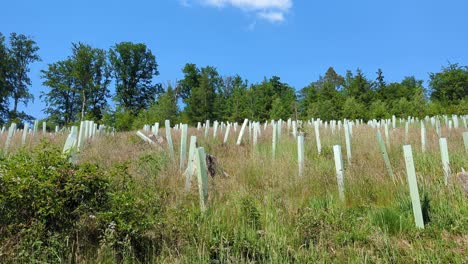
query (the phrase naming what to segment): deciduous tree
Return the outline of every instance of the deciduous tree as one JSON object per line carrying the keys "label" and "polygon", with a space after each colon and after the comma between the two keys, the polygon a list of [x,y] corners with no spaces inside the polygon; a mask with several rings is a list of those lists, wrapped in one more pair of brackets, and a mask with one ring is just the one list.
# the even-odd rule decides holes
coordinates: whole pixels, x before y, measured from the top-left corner
{"label": "deciduous tree", "polygon": [[153,84],[153,78],[159,74],[157,67],[156,58],[145,44],[140,43],[122,42],[115,45],[109,52],[109,58],[112,69],[112,73],[116,82],[116,93],[115,98],[121,107],[135,114],[143,109],[147,109],[155,100],[157,96],[162,90],[161,84]]}
{"label": "deciduous tree", "polygon": [[10,33],[10,43],[8,52],[9,54],[9,61],[8,65],[9,69],[8,79],[10,88],[10,93],[13,103],[13,108],[10,113],[10,119],[15,119],[21,116],[26,117],[26,116],[23,112],[20,116],[17,109],[20,102],[24,103],[26,106],[29,101],[34,100],[34,96],[29,92],[29,86],[32,84],[28,74],[30,70],[29,65],[34,62],[39,61],[40,57],[37,53],[39,48],[34,40],[22,34]]}

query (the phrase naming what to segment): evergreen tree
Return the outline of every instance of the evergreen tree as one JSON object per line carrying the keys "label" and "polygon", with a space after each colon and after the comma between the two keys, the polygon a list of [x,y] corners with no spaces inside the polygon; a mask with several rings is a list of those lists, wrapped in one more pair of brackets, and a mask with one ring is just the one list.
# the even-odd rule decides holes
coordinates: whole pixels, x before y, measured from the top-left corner
{"label": "evergreen tree", "polygon": [[376,74],[377,74],[376,83],[376,90],[378,91],[382,89],[386,86],[386,82],[384,80],[383,71],[379,68]]}
{"label": "evergreen tree", "polygon": [[369,119],[384,119],[392,117],[387,108],[388,108],[386,104],[382,101],[378,99],[372,102],[369,108],[369,110],[370,114]]}
{"label": "evergreen tree", "polygon": [[343,118],[354,120],[352,119],[367,119],[369,115],[368,114],[365,105],[358,101],[353,97],[347,97],[343,105]]}
{"label": "evergreen tree", "polygon": [[365,106],[369,106],[375,97],[371,82],[366,78],[360,69],[357,69],[355,77],[349,72],[347,73],[346,82],[344,86],[344,93],[346,97],[353,97],[360,103],[364,104]]}
{"label": "evergreen tree", "polygon": [[235,122],[242,122],[243,119],[247,118],[251,118],[249,107],[248,83],[242,79],[238,74],[236,76],[228,78],[227,82],[227,86],[229,86],[230,93],[226,100],[226,107],[227,107],[225,120]]}
{"label": "evergreen tree", "polygon": [[219,88],[222,81],[218,73],[214,67],[208,66],[200,69],[200,76],[198,80],[198,86],[190,88],[190,96],[185,100],[187,105],[185,110],[191,122],[192,123],[203,122],[207,120],[213,120],[215,116],[214,104],[216,96],[216,92]]}
{"label": "evergreen tree", "polygon": [[183,99],[185,103],[187,103],[187,99],[190,97],[192,89],[199,86],[200,74],[201,76],[200,71],[195,64],[189,63],[187,63],[182,70],[182,71],[184,75],[184,79],[180,80],[177,85],[176,90],[176,94],[177,98],[181,98]]}

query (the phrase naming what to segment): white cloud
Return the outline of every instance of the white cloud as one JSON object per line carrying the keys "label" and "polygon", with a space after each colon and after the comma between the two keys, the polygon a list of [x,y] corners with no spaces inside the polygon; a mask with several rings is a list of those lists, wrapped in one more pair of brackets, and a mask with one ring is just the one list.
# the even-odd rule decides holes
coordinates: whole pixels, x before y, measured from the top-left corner
{"label": "white cloud", "polygon": [[261,11],[263,12],[258,12],[257,15],[259,18],[264,19],[271,22],[280,22],[284,21],[284,15],[282,12],[270,11],[265,12]]}
{"label": "white cloud", "polygon": [[221,7],[224,6],[229,5],[240,8],[250,10],[262,10],[260,9],[269,10],[274,9],[282,11],[288,11],[292,6],[292,0],[204,0],[203,2],[209,5],[217,6]]}
{"label": "white cloud", "polygon": [[180,4],[185,7],[190,7],[190,5],[189,0],[179,0]]}
{"label": "white cloud", "polygon": [[258,18],[266,20],[270,22],[281,22],[285,20],[285,14],[291,9],[293,4],[291,0],[198,0],[205,4],[209,6],[221,7],[230,6],[241,9],[247,12],[255,13]]}

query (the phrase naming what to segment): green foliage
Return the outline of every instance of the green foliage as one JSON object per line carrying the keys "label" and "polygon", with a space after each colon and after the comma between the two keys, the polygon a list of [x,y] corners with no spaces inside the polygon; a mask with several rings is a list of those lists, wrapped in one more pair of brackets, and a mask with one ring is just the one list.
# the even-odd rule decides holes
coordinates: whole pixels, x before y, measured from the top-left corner
{"label": "green foliage", "polygon": [[63,126],[79,120],[80,112],[80,95],[78,91],[74,86],[73,72],[74,68],[73,62],[70,58],[64,61],[60,61],[48,65],[48,69],[42,71],[42,78],[46,80],[42,84],[50,88],[50,90],[41,94],[40,98],[45,99],[44,101],[46,105],[44,112],[49,115],[49,120],[52,120]]}
{"label": "green foliage", "polygon": [[380,100],[373,101],[369,108],[370,114],[370,116],[376,119],[381,119],[390,118],[390,114],[387,108],[387,106],[384,102]]}
{"label": "green foliage", "polygon": [[0,33],[0,125],[3,125],[5,122],[5,120],[8,116],[8,90],[9,92],[7,78],[9,74],[8,59],[8,51],[6,46],[4,34]]}
{"label": "green foliage", "polygon": [[[41,60],[37,53],[39,49],[35,41],[31,38],[22,34],[11,33],[8,46],[2,33],[0,33],[0,124],[3,124],[7,118],[15,122],[20,123],[23,121],[29,121],[33,119],[30,115],[18,111],[18,106],[21,102],[26,106],[34,97],[29,91],[29,87],[32,84],[28,74],[30,70],[30,64]],[[13,106],[10,112],[9,105],[11,99]]]}
{"label": "green foliage", "polygon": [[[423,81],[409,75],[399,82],[386,83],[382,69],[377,70],[375,80],[368,79],[359,68],[355,72],[347,71],[343,77],[331,67],[317,80],[301,90],[297,99],[294,89],[275,76],[252,85],[237,75],[222,78],[214,66],[199,67],[188,62],[182,70],[184,78],[178,82],[173,91],[169,91],[158,97],[163,91],[160,83],[153,83],[153,78],[159,74],[156,57],[144,43],[121,42],[116,44],[107,52],[82,43],[72,43],[72,54],[67,58],[48,65],[42,72],[43,84],[50,89],[40,94],[46,105],[44,112],[48,115],[46,119],[62,126],[75,123],[85,118],[100,121],[105,117],[107,123],[115,124],[119,129],[126,130],[148,123],[169,119],[193,124],[207,120],[241,121],[245,118],[262,121],[276,119],[298,118],[302,119],[319,118],[324,120],[348,118],[376,119],[387,118],[392,115],[400,117],[412,116],[419,117],[441,114],[466,114],[468,87],[468,67],[450,63],[439,72],[429,74],[429,91],[423,87]],[[20,123],[34,119],[27,113],[17,111],[18,104],[30,102],[33,98],[27,87],[32,85],[28,75],[30,64],[40,60],[37,54],[39,48],[31,38],[21,34],[12,33],[8,43],[0,32],[0,123],[13,122]],[[115,78],[116,91],[113,96],[117,103],[115,114],[108,110],[110,76]],[[184,109],[177,109],[178,98],[185,103]],[[130,117],[138,117],[134,125]],[[8,108],[13,102],[13,110]]]}
{"label": "green foliage", "polygon": [[[198,86],[190,87],[190,96],[185,100],[186,104],[186,111],[190,119],[192,124],[199,122],[203,122],[206,120],[212,120],[216,118],[215,113],[215,104],[216,92],[221,84],[221,79],[217,71],[214,67],[208,66],[204,68],[201,68],[200,73],[198,79]],[[190,78],[189,74],[186,78]]]}
{"label": "green foliage", "polygon": [[[252,119],[252,116],[249,105],[249,101],[251,101],[251,98],[249,94],[248,85],[247,81],[243,80],[240,76],[237,75],[233,77],[228,77],[225,82],[226,89],[227,91],[225,95],[225,107],[224,105],[225,113],[225,117],[227,121],[233,121],[242,122],[246,118]],[[222,105],[218,107],[223,107]]]}
{"label": "green foliage", "polygon": [[79,120],[88,119],[97,121],[102,119],[108,105],[107,98],[111,95],[108,87],[110,83],[110,69],[107,60],[107,54],[104,50],[95,48],[83,43],[72,43],[72,55],[65,60],[54,63],[48,65],[48,69],[42,71],[43,84],[51,89],[40,96],[46,103],[46,107],[45,112],[51,115],[51,119],[61,124],[68,124]]}
{"label": "green foliage", "polygon": [[10,118],[14,119],[22,116],[27,117],[26,113],[18,113],[18,106],[21,101],[25,106],[30,101],[34,99],[33,95],[29,91],[28,87],[32,84],[28,74],[30,70],[29,67],[30,64],[41,60],[37,53],[39,49],[34,40],[22,34],[10,33],[10,43],[8,51],[8,68],[7,81],[10,95],[13,101],[13,108],[10,113]]}
{"label": "green foliage", "polygon": [[256,206],[254,201],[251,196],[250,198],[249,196],[244,198],[241,201],[241,208],[242,214],[247,225],[255,230],[259,230],[263,227],[260,221],[260,214]]}
{"label": "green foliage", "polygon": [[460,66],[457,64],[450,64],[446,67],[443,67],[441,72],[437,73],[430,73],[429,75],[430,79],[429,84],[432,90],[431,99],[440,101],[445,104],[459,101],[468,97],[468,66]]}
{"label": "green foliage", "polygon": [[114,126],[118,131],[127,131],[133,128],[133,123],[135,119],[135,116],[129,111],[125,111],[121,108],[119,108],[115,111],[114,115],[115,119],[113,123],[108,123]]}
{"label": "green foliage", "polygon": [[112,67],[112,73],[116,81],[116,93],[115,98],[121,107],[128,111],[135,114],[144,109],[148,108],[154,101],[158,93],[161,93],[161,84],[152,84],[153,77],[159,74],[157,67],[156,58],[151,51],[146,45],[141,43],[122,42],[115,45],[109,52],[109,60]]}
{"label": "green foliage", "polygon": [[290,114],[288,110],[284,105],[281,99],[280,98],[276,98],[273,102],[272,104],[272,108],[270,111],[270,118],[274,120],[278,120],[280,119],[285,120],[289,118]]}
{"label": "green foliage", "polygon": [[[113,251],[117,260],[122,258],[125,253],[143,261],[160,247],[161,243],[157,234],[159,229],[157,224],[162,213],[162,192],[145,189],[138,189],[133,178],[128,174],[126,165],[121,165],[107,171],[96,165],[86,163],[75,165],[69,162],[67,157],[62,155],[61,150],[48,143],[44,142],[31,152],[22,151],[0,159],[0,223],[2,227],[0,231],[0,252],[9,259],[21,262],[33,259],[49,262],[55,259],[67,259],[82,246]],[[152,171],[158,174],[165,162],[163,158]],[[145,160],[149,164],[155,160]],[[79,241],[87,242],[79,246]]]}
{"label": "green foliage", "polygon": [[345,101],[343,105],[343,117],[349,119],[353,120],[362,118],[363,119],[367,119],[368,113],[367,113],[365,105],[359,102],[353,97],[348,97]]}
{"label": "green foliage", "polygon": [[375,96],[372,86],[371,82],[367,79],[359,68],[358,68],[355,76],[350,72],[347,73],[343,90],[344,94],[348,97],[353,97],[360,103],[368,107],[372,102]]}
{"label": "green foliage", "polygon": [[251,87],[252,92],[253,108],[254,119],[259,120],[265,120],[274,119],[275,116],[283,119],[287,119],[292,115],[295,105],[295,99],[296,99],[294,91],[288,84],[281,82],[279,77],[274,76],[269,79],[265,79],[262,83]]}
{"label": "green foliage", "polygon": [[134,129],[139,129],[146,124],[153,124],[157,122],[164,124],[165,120],[170,120],[171,124],[174,124],[178,122],[178,116],[179,112],[174,92],[171,86],[169,86],[166,92],[160,95],[156,102],[152,105],[149,109],[140,111],[137,117],[132,120],[127,120],[134,123],[130,126]]}
{"label": "green foliage", "polygon": [[86,217],[106,208],[109,199],[108,192],[109,185],[102,171],[96,165],[86,164],[76,166],[69,163],[68,158],[63,156],[60,150],[51,146],[48,142],[44,142],[31,153],[22,151],[2,160],[0,164],[0,190],[0,222],[5,228],[1,230],[3,239],[13,239],[16,233],[20,231],[21,237],[17,237],[18,241],[11,241],[17,245],[10,245],[14,248],[18,246],[25,249],[38,243],[48,245],[57,237],[64,237],[77,228],[78,220],[82,217]]}

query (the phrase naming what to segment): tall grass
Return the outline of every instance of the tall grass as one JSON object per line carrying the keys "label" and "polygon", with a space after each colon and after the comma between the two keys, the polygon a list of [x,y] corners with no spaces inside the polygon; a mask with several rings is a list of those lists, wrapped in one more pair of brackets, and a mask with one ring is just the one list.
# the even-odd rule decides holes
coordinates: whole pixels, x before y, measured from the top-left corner
{"label": "tall grass", "polygon": [[[119,186],[122,176],[109,179],[117,190],[122,190],[155,220],[146,224],[138,242],[131,234],[132,228],[140,230],[139,219],[126,219],[116,223],[120,213],[111,214],[106,220],[117,225],[131,225],[127,236],[120,239],[112,236],[112,229],[97,230],[93,241],[79,239],[80,234],[69,234],[76,246],[68,251],[62,248],[54,254],[60,257],[53,259],[49,253],[36,261],[53,262],[108,263],[116,262],[139,263],[352,263],[467,263],[466,246],[468,242],[468,209],[467,200],[456,180],[455,173],[468,166],[468,157],[463,147],[462,132],[467,129],[443,129],[442,134],[448,138],[450,160],[453,173],[451,182],[445,186],[437,138],[433,127],[427,126],[427,151],[421,154],[418,124],[411,126],[407,143],[413,146],[415,162],[425,224],[425,229],[417,229],[414,224],[402,148],[404,139],[404,126],[391,131],[391,145],[387,147],[396,178],[394,182],[387,173],[377,143],[374,129],[364,126],[354,126],[352,141],[352,163],[345,162],[345,202],[340,202],[335,174],[332,145],[341,144],[345,156],[343,129],[332,134],[330,129],[321,128],[322,153],[318,156],[313,127],[305,127],[305,169],[302,177],[298,176],[296,140],[284,128],[277,149],[276,160],[271,159],[271,127],[263,131],[257,145],[252,147],[247,129],[242,146],[236,146],[237,133],[232,130],[227,145],[222,144],[224,134],[219,130],[219,134],[214,140],[211,133],[205,140],[203,130],[189,129],[188,135],[197,135],[198,145],[217,158],[218,164],[229,176],[218,176],[209,179],[209,207],[205,213],[200,213],[196,180],[189,192],[184,191],[185,179],[179,169],[178,160],[172,160],[166,153],[140,141],[133,132],[97,137],[87,144],[78,157],[78,163],[97,163],[105,171],[124,169],[132,188]],[[20,253],[3,244],[0,248],[0,261],[14,263]],[[50,138],[49,144],[63,146],[64,135]],[[179,150],[180,131],[173,131],[174,150]],[[10,152],[19,151],[20,138],[16,135]],[[26,145],[27,150],[37,144],[39,135]],[[4,243],[10,237],[4,237],[0,242]],[[153,197],[148,193],[156,193],[158,198]],[[47,247],[55,248],[50,242]],[[159,210],[149,210],[153,206]],[[31,249],[16,247],[26,251]]]}

